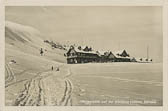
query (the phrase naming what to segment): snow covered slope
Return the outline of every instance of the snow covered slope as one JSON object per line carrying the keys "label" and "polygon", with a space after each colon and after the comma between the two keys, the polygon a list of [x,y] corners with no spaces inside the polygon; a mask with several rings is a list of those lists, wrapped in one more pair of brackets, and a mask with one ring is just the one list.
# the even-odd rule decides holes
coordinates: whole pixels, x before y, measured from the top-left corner
{"label": "snow covered slope", "polygon": [[[47,85],[52,86],[54,86],[54,88],[58,87],[58,84],[64,84],[64,80],[60,78],[65,74],[66,76],[66,73],[64,73],[67,68],[63,68],[63,63],[67,61],[66,60],[64,56],[65,51],[57,49],[52,49],[51,46],[47,45],[42,38],[43,38],[43,34],[41,32],[34,28],[29,26],[26,26],[8,21],[6,21],[5,28],[5,104],[8,105],[18,105],[13,103],[17,102],[17,98],[19,99],[19,94],[24,90],[24,86],[33,78],[37,78],[37,83],[39,77],[46,78],[50,76],[53,80],[54,81],[50,82],[51,80],[44,81],[44,84],[49,81],[52,85],[47,84]],[[43,48],[44,52],[43,56],[40,55],[40,49]],[[61,79],[63,81],[61,82],[57,81],[57,79]],[[61,71],[56,71],[56,70],[59,66],[60,70]],[[19,100],[18,104],[22,104],[20,103],[24,101]],[[54,71],[51,70],[52,65],[54,67]],[[60,93],[58,90],[57,93],[63,94],[60,89]],[[36,95],[36,93],[30,93],[30,95]],[[47,71],[46,75],[42,77],[41,75],[45,74]],[[61,89],[65,89],[62,87],[65,85],[62,85]],[[56,95],[60,97],[62,96],[58,95]],[[51,90],[51,91],[55,93],[55,92]],[[45,88],[42,89],[45,90]],[[53,97],[56,98],[58,97]],[[27,104],[30,105],[32,104]]]}
{"label": "snow covered slope", "polygon": [[[5,26],[5,48],[7,49],[11,49],[33,55],[40,56],[40,49],[43,48],[45,52],[44,51],[45,58],[59,62],[66,62],[64,55],[65,51],[59,50],[60,49],[55,49],[53,50],[49,45],[45,44],[43,39],[42,39],[44,35],[39,31],[36,29],[32,27],[23,25],[16,23],[8,21],[6,21]],[[6,53],[8,53],[7,51]]]}

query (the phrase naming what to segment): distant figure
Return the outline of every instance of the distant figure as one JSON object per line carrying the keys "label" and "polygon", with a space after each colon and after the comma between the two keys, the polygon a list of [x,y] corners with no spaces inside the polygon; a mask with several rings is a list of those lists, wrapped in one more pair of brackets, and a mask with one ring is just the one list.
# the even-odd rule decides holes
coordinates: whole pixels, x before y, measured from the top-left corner
{"label": "distant figure", "polygon": [[16,61],[15,60],[11,60],[12,63],[16,63]]}
{"label": "distant figure", "polygon": [[53,65],[51,69],[52,69],[53,72]]}
{"label": "distant figure", "polygon": [[58,67],[56,71],[59,71],[59,67]]}
{"label": "distant figure", "polygon": [[42,57],[43,53],[44,53],[42,47],[40,50],[40,54]]}

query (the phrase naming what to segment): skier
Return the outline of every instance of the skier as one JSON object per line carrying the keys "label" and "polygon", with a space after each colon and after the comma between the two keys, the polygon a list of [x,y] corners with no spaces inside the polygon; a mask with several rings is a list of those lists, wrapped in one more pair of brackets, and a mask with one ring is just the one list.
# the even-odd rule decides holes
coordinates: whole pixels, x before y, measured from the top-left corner
{"label": "skier", "polygon": [[42,47],[40,50],[41,57],[43,54],[44,53]]}
{"label": "skier", "polygon": [[53,65],[51,69],[52,69],[53,72]]}

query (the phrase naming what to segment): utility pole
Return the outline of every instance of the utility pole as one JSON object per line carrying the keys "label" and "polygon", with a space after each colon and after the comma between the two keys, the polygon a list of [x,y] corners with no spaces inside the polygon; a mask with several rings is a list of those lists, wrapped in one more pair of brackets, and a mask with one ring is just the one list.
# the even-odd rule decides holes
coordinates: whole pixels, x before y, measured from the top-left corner
{"label": "utility pole", "polygon": [[149,46],[147,44],[147,59],[149,59]]}
{"label": "utility pole", "polygon": [[84,32],[81,37],[82,37],[82,44],[80,45],[84,46]]}

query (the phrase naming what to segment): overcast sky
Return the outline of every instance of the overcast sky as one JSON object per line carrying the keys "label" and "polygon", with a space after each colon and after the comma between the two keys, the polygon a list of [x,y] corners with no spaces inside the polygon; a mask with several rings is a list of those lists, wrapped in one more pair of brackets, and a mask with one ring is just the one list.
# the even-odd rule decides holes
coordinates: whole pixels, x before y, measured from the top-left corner
{"label": "overcast sky", "polygon": [[158,7],[138,6],[139,7],[131,6],[124,6],[120,7],[116,6],[100,6],[102,7],[95,6],[69,7],[71,6],[59,7],[35,7],[26,6],[22,7],[6,7],[6,20],[26,25],[32,26],[40,31],[45,34],[45,37],[59,42],[68,43],[66,42],[72,43],[91,46],[96,49],[103,50],[110,50],[114,51],[122,49],[126,49],[130,55],[137,57],[146,57],[147,47],[149,45],[149,56],[155,60],[153,61],[162,61],[162,55],[163,51],[162,46],[163,41],[162,28],[162,8]]}

